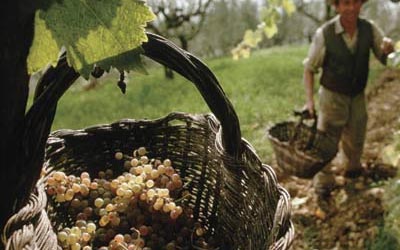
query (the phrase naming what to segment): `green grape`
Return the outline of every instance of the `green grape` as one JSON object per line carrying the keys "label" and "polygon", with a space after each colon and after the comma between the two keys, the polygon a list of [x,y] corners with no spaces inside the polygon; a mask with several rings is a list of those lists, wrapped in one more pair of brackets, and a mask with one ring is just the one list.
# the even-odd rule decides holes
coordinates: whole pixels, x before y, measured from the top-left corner
{"label": "green grape", "polygon": [[104,200],[101,198],[97,198],[96,200],[95,198],[94,204],[97,208],[101,208],[104,204]]}
{"label": "green grape", "polygon": [[156,179],[160,176],[159,171],[160,170],[153,169],[150,174],[151,178]]}
{"label": "green grape", "polygon": [[157,169],[159,173],[159,175],[160,175],[164,174],[166,169],[164,165],[160,164],[162,165],[158,165]]}
{"label": "green grape", "polygon": [[102,208],[99,210],[99,216],[103,216],[107,215],[107,213],[106,209]]}
{"label": "green grape", "polygon": [[81,202],[78,198],[74,198],[71,202],[71,207],[73,208],[77,208],[81,206]]}
{"label": "green grape", "polygon": [[92,222],[91,222],[87,224],[87,232],[90,233],[94,233],[96,230],[96,225]]}
{"label": "green grape", "polygon": [[129,189],[127,191],[126,189],[124,196],[123,197],[128,199],[133,196],[133,191]]}
{"label": "green grape", "polygon": [[165,174],[171,177],[175,172],[174,168],[170,166],[168,166],[167,168],[166,166]]}
{"label": "green grape", "polygon": [[135,158],[133,158],[130,163],[132,167],[137,167],[139,163],[139,160]]}
{"label": "green grape", "polygon": [[92,181],[88,178],[82,178],[81,181],[81,183],[88,187],[90,186],[91,182]]}
{"label": "green grape", "polygon": [[139,175],[143,173],[144,171],[144,170],[143,166],[137,166],[135,169],[136,176],[137,175]]}
{"label": "green grape", "polygon": [[100,177],[98,178],[104,179],[106,177],[106,173],[103,171],[99,171],[98,176]]}
{"label": "green grape", "polygon": [[68,235],[65,231],[62,231],[58,233],[57,236],[57,237],[60,242],[64,242],[67,241]]}
{"label": "green grape", "polygon": [[144,183],[143,182],[143,177],[142,176],[138,176],[135,178],[135,182],[138,184]]}
{"label": "green grape", "polygon": [[148,188],[152,188],[154,185],[154,181],[152,180],[147,180],[146,183],[146,187]]}
{"label": "green grape", "polygon": [[65,195],[63,194],[57,194],[56,197],[56,201],[60,203],[65,202]]}
{"label": "green grape", "polygon": [[100,220],[99,223],[100,226],[103,227],[104,227],[109,223],[109,219],[107,215],[103,215]]}
{"label": "green grape", "polygon": [[58,171],[56,172],[55,173],[54,171],[53,176],[55,180],[60,182],[61,181],[65,179],[65,173]]}
{"label": "green grape", "polygon": [[120,182],[116,179],[112,180],[110,183],[110,187],[114,189],[117,189],[119,186]]}
{"label": "green grape", "polygon": [[58,186],[56,190],[57,194],[64,194],[66,191],[66,187],[64,186]]}
{"label": "green grape", "polygon": [[176,208],[176,204],[174,202],[170,202],[169,201],[168,206],[170,210],[171,211],[175,209]]}
{"label": "green grape", "polygon": [[171,161],[169,159],[165,159],[163,162],[163,165],[166,167],[170,167],[171,165]]}
{"label": "green grape", "polygon": [[169,206],[167,202],[165,205],[164,203],[162,210],[163,208],[163,212],[167,213],[171,211]]}
{"label": "green grape", "polygon": [[145,147],[140,147],[139,146],[138,151],[139,156],[144,156],[147,152]]}
{"label": "green grape", "polygon": [[74,198],[74,194],[75,194],[73,190],[72,189],[68,189],[65,194],[65,199],[66,201],[70,201]]}
{"label": "green grape", "polygon": [[91,182],[89,187],[91,188],[89,189],[96,190],[98,189],[98,183],[96,182]]}
{"label": "green grape", "polygon": [[142,164],[147,164],[149,161],[148,157],[146,156],[141,156],[140,158],[140,162],[144,163]]}
{"label": "green grape", "polygon": [[108,204],[105,208],[107,212],[111,212],[115,210],[115,206],[114,205],[110,203],[111,204]]}
{"label": "green grape", "polygon": [[71,189],[75,192],[73,193],[79,193],[81,189],[79,184],[75,183],[73,183],[71,188],[73,188]]}
{"label": "green grape", "polygon": [[72,245],[78,242],[79,238],[76,234],[72,233],[70,233],[67,238],[67,241],[69,245]]}
{"label": "green grape", "polygon": [[144,172],[144,173],[149,174],[150,174],[153,169],[151,164],[145,164],[143,168]]}
{"label": "green grape", "polygon": [[75,224],[78,228],[86,227],[87,226],[87,222],[84,220],[77,220]]}
{"label": "green grape", "polygon": [[47,185],[52,186],[56,185],[56,181],[54,177],[50,176],[47,180]]}
{"label": "green grape", "polygon": [[90,176],[88,172],[82,172],[80,176],[81,179],[89,178],[90,180]]}
{"label": "green grape", "polygon": [[124,236],[121,234],[116,234],[114,238],[115,242],[120,243],[124,242]]}
{"label": "green grape", "polygon": [[125,192],[123,188],[119,188],[116,190],[116,194],[119,196],[124,196]]}
{"label": "green grape", "polygon": [[131,167],[131,162],[129,161],[125,161],[124,164],[124,169],[129,170]]}
{"label": "green grape", "polygon": [[76,242],[77,243],[70,244],[71,246],[71,250],[80,250],[81,249],[81,245],[80,244]]}
{"label": "green grape", "polygon": [[94,190],[90,192],[89,196],[93,199],[94,199],[98,198],[100,194],[99,195],[98,191]]}
{"label": "green grape", "polygon": [[78,238],[80,237],[82,232],[81,231],[79,227],[75,226],[71,228],[71,234],[75,234]]}
{"label": "green grape", "polygon": [[115,159],[118,160],[122,160],[123,159],[123,155],[122,152],[116,152],[115,155]]}

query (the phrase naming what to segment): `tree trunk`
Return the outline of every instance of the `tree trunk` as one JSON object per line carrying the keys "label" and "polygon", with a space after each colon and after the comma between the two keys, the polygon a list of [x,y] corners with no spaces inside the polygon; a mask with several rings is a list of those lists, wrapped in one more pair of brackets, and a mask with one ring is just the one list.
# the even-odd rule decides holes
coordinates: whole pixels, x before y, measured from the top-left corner
{"label": "tree trunk", "polygon": [[185,50],[186,51],[188,51],[188,41],[184,35],[180,35],[179,38],[179,40],[181,44],[181,48]]}
{"label": "tree trunk", "polygon": [[16,183],[20,183],[23,169],[24,160],[22,156],[24,155],[23,149],[24,119],[28,95],[28,87],[29,77],[27,73],[27,69],[26,60],[33,37],[34,12],[31,1],[19,0],[7,0],[2,6],[0,13],[0,73],[1,71],[0,93],[0,189],[2,193],[0,205],[1,214],[0,219],[1,231],[6,221],[15,210],[16,198],[19,194],[20,188]]}

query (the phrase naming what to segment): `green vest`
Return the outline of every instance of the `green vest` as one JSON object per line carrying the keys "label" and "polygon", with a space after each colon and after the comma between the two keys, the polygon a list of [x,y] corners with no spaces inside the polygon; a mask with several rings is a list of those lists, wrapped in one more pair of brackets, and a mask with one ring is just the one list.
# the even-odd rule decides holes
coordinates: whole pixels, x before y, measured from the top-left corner
{"label": "green vest", "polygon": [[356,49],[354,53],[350,51],[342,37],[342,33],[336,34],[335,31],[335,26],[334,19],[325,24],[323,28],[323,33],[325,41],[326,51],[322,68],[323,68],[320,84],[330,90],[350,96],[354,96],[360,93],[365,89],[367,82],[369,70],[369,63],[370,49],[372,48],[373,42],[372,26],[368,21],[359,18],[357,26],[358,28],[358,33]]}

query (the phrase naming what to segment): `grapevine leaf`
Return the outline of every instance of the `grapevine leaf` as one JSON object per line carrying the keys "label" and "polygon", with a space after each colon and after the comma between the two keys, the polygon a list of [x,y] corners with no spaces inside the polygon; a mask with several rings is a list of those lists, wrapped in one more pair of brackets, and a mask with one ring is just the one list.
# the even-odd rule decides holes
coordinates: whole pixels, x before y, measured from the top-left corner
{"label": "grapevine leaf", "polygon": [[269,38],[272,38],[278,31],[278,29],[276,23],[271,23],[267,25],[264,28],[265,35]]}
{"label": "grapevine leaf", "polygon": [[262,39],[262,34],[259,32],[250,30],[246,30],[244,37],[244,42],[250,46],[250,47],[255,48]]}
{"label": "grapevine leaf", "polygon": [[28,59],[28,69],[30,73],[37,71],[44,67],[49,63],[54,64],[58,61],[58,52],[63,46],[67,51],[68,61],[81,75],[87,79],[95,64],[108,71],[111,65],[121,70],[130,71],[130,70],[143,71],[143,67],[140,60],[141,44],[148,40],[144,30],[146,23],[154,19],[154,15],[144,1],[136,0],[67,0],[52,4],[46,11],[40,10],[36,13],[35,22],[35,35]]}
{"label": "grapevine leaf", "polygon": [[285,11],[288,15],[290,15],[295,12],[296,8],[292,0],[283,0],[282,2],[282,6]]}
{"label": "grapevine leaf", "polygon": [[396,150],[395,145],[391,144],[390,144],[383,149],[381,155],[382,159],[384,162],[394,166],[397,166],[400,162],[400,152]]}
{"label": "grapevine leaf", "polygon": [[396,51],[400,51],[400,41],[397,41],[395,44],[395,49]]}

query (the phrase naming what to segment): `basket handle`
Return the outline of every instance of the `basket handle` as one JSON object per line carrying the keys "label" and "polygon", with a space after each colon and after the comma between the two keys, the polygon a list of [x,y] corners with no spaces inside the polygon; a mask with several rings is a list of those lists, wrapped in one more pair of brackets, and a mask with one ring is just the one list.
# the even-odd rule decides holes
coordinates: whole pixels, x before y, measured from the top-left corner
{"label": "basket handle", "polygon": [[[58,101],[66,91],[79,76],[77,72],[67,64],[65,52],[60,57],[56,68],[51,67],[46,71],[40,80],[36,90],[34,102],[25,117],[25,125],[22,163],[18,171],[33,174],[24,176],[16,185],[20,197],[16,197],[16,208],[21,207],[26,201],[40,174],[43,161],[44,150],[46,142],[55,114]],[[216,78],[207,66],[194,56],[178,47],[171,42],[160,36],[147,32],[148,42],[143,44],[144,55],[174,70],[195,84],[195,85],[211,110],[220,122],[222,129],[222,142],[225,152],[238,161],[241,157],[241,134],[239,122],[236,112],[218,82]]]}
{"label": "basket handle", "polygon": [[222,130],[222,143],[227,153],[235,159],[239,159],[241,154],[241,134],[239,120],[233,106],[227,97],[215,76],[206,65],[193,55],[185,51],[166,39],[160,36],[151,33],[147,33],[148,38],[148,42],[143,44],[144,55],[161,64],[172,69],[193,83],[197,88],[213,114],[217,117],[221,124]]}
{"label": "basket handle", "polygon": [[292,143],[297,140],[298,134],[299,136],[301,126],[304,122],[306,120],[312,120],[311,131],[312,129],[312,134],[309,140],[306,145],[305,150],[307,150],[311,148],[315,138],[317,129],[317,116],[315,110],[313,114],[312,114],[306,109],[300,111],[299,110],[295,110],[293,111],[293,115],[299,117],[299,119],[296,125],[295,130],[294,136],[290,139],[290,144],[294,144]]}

